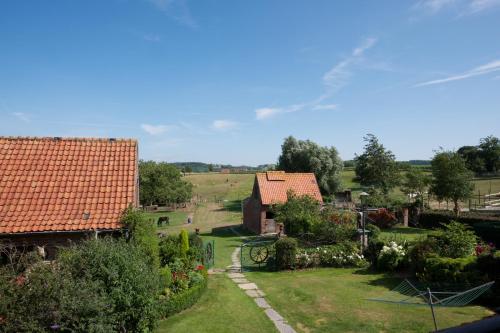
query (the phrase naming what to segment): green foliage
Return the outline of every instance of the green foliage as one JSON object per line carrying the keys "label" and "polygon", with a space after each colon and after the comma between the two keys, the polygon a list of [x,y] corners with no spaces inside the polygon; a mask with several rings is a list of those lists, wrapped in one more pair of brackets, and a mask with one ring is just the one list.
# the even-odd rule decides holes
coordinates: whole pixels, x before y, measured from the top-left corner
{"label": "green foliage", "polygon": [[409,252],[409,262],[413,271],[420,273],[424,272],[425,262],[426,259],[432,257],[437,257],[438,247],[436,239],[433,237],[428,237],[418,241],[411,246]]}
{"label": "green foliage", "polygon": [[374,135],[368,134],[364,139],[366,143],[363,154],[356,156],[355,160],[356,164],[355,169],[356,177],[362,186],[371,186],[382,191],[382,193],[386,194],[397,185],[399,184],[399,170],[393,153],[382,145]]}
{"label": "green foliage", "polygon": [[474,252],[475,247],[477,243],[477,238],[473,231],[468,230],[467,226],[455,221],[453,221],[448,224],[443,225],[445,229],[435,236],[440,255],[445,257],[456,258],[466,257],[472,255]]}
{"label": "green foliage", "polygon": [[485,281],[484,275],[479,272],[476,268],[476,257],[471,256],[464,258],[431,257],[426,259],[425,258],[423,272],[418,274],[419,278],[425,282],[432,282],[454,284],[463,284],[473,286],[477,285]]}
{"label": "green foliage", "polygon": [[377,260],[377,267],[382,270],[394,271],[404,265],[407,261],[407,249],[405,244],[398,244],[392,241],[383,246],[379,253]]}
{"label": "green foliage", "polygon": [[159,248],[160,259],[161,265],[168,265],[174,261],[177,258],[181,257],[180,238],[172,235],[169,235],[160,239]]}
{"label": "green foliage", "polygon": [[301,196],[297,196],[290,192],[288,195],[288,199],[286,203],[275,205],[273,209],[275,213],[275,220],[280,223],[284,223],[286,235],[294,236],[310,232],[313,225],[318,223],[321,221],[320,210],[320,206],[319,202],[307,195]]}
{"label": "green foliage", "polygon": [[381,251],[385,244],[384,241],[382,241],[377,238],[373,238],[369,240],[368,245],[363,254],[366,258],[372,265],[373,267],[377,267],[378,258]]}
{"label": "green foliage", "polygon": [[445,200],[449,200],[453,201],[455,214],[458,216],[460,211],[459,201],[467,199],[471,196],[475,185],[472,182],[472,173],[468,170],[464,160],[458,153],[449,151],[441,151],[436,153],[431,163],[432,169],[432,180],[430,190],[440,201]]}
{"label": "green foliage", "polygon": [[144,205],[175,203],[180,203],[188,201],[192,196],[192,184],[182,179],[179,169],[173,165],[162,162],[158,163],[153,161],[139,161],[139,179],[141,187],[140,196],[140,202]]}
{"label": "green foliage", "polygon": [[159,251],[158,238],[156,234],[156,228],[152,221],[148,220],[142,211],[129,207],[122,215],[121,221],[128,229],[130,241],[138,245],[145,253],[150,263],[156,267],[159,267],[160,262],[159,257]]}
{"label": "green foliage", "polygon": [[472,225],[475,233],[485,241],[494,243],[500,247],[500,221],[482,221],[484,222],[479,222]]}
{"label": "green foliage", "polygon": [[18,275],[13,281],[13,276],[7,273],[4,266],[0,276],[0,316],[4,319],[0,324],[0,332],[50,332],[52,327],[58,327],[58,331],[89,332],[108,332],[117,330],[116,317],[110,304],[109,296],[102,292],[101,282],[74,276],[65,268],[55,264],[48,265],[40,263],[31,267],[29,274]]}
{"label": "green foliage", "polygon": [[370,232],[369,235],[370,239],[376,240],[379,238],[381,231],[381,230],[378,226],[369,223],[369,224],[366,225],[366,229]]}
{"label": "green foliage", "polygon": [[133,332],[152,331],[158,319],[157,305],[160,288],[160,281],[158,267],[144,259],[144,251],[142,247],[133,243],[127,243],[122,240],[106,239],[90,240],[67,249],[62,249],[58,260],[61,266],[68,270],[71,276],[78,276],[88,281],[99,283],[102,291],[108,298],[109,305],[113,310],[116,330],[125,330]]}
{"label": "green foliage", "polygon": [[168,317],[190,307],[196,303],[206,289],[207,285],[207,278],[203,278],[191,287],[169,297],[166,297],[161,300],[160,307],[160,311],[163,317]]}
{"label": "green foliage", "polygon": [[164,290],[170,287],[172,283],[172,273],[170,268],[166,265],[159,269],[160,279],[160,285],[163,291]]}
{"label": "green foliage", "polygon": [[326,219],[323,219],[322,221],[313,225],[312,231],[314,235],[316,240],[323,243],[334,244],[351,241],[356,237],[357,233],[356,223],[336,223]]}
{"label": "green foliage", "polygon": [[493,307],[496,307],[500,306],[500,251],[494,251],[478,256],[477,261],[477,267],[479,271],[486,275],[487,281],[495,281],[490,293],[486,294],[486,302]]}
{"label": "green foliage", "polygon": [[275,253],[275,258],[276,268],[279,270],[294,268],[295,266],[295,262],[297,250],[297,242],[295,239],[287,237],[282,237],[276,241],[274,245],[276,254]]}
{"label": "green foliage", "polygon": [[429,185],[431,180],[430,177],[425,174],[422,170],[422,168],[416,167],[411,166],[405,174],[402,184],[401,189],[403,193],[407,194],[416,194],[422,203],[422,197]]}
{"label": "green foliage", "polygon": [[477,174],[482,174],[486,172],[491,173],[497,173],[500,169],[500,139],[491,135],[480,140],[479,146],[462,146],[457,152],[464,158],[469,169]]}
{"label": "green foliage", "polygon": [[341,173],[343,168],[343,164],[335,147],[322,147],[313,142],[308,140],[304,141],[295,139],[291,136],[286,138],[282,146],[282,152],[278,159],[276,170],[282,170],[288,172],[310,172],[314,173],[320,189],[323,194],[332,194],[341,188]]}
{"label": "green foliage", "polygon": [[188,253],[189,249],[189,239],[188,232],[184,229],[182,229],[179,235],[180,247],[180,253],[182,257],[186,257]]}

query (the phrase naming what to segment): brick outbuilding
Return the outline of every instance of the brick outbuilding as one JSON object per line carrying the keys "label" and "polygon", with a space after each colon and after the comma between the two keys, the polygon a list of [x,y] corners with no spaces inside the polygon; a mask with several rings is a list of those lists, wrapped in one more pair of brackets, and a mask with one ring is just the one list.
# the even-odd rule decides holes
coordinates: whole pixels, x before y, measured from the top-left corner
{"label": "brick outbuilding", "polygon": [[283,171],[269,171],[264,173],[256,173],[252,193],[252,195],[243,202],[243,224],[249,230],[258,234],[272,233],[280,231],[275,221],[271,210],[272,205],[287,202],[287,193],[291,191],[300,196],[304,195],[308,195],[322,203],[323,201],[314,173],[286,173]]}
{"label": "brick outbuilding", "polygon": [[42,248],[48,257],[52,257],[56,247],[85,238],[105,234],[119,233],[122,228],[120,217],[127,206],[138,206],[138,145],[136,140],[124,139],[67,138],[0,137],[0,241],[8,241],[17,246]]}

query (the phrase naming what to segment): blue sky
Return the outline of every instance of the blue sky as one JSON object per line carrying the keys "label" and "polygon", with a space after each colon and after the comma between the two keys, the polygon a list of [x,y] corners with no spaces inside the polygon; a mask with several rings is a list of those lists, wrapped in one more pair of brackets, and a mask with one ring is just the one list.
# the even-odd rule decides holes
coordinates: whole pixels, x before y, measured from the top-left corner
{"label": "blue sky", "polygon": [[276,162],[283,139],[289,135],[336,147],[345,160],[362,151],[364,134],[373,133],[401,160],[430,158],[437,148],[455,149],[491,134],[500,136],[500,0],[354,1],[303,1],[141,0],[47,1],[7,0],[0,3],[0,135],[51,136],[134,137],[140,141],[140,158],[171,161],[197,161],[254,165]]}

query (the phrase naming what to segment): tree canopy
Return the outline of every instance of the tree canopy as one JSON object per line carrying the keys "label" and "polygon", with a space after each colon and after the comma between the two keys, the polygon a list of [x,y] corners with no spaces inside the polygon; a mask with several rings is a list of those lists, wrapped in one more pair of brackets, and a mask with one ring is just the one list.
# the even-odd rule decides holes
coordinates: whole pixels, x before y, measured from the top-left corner
{"label": "tree canopy", "polygon": [[386,194],[399,183],[400,178],[398,165],[392,152],[384,147],[372,133],[363,138],[366,143],[363,154],[356,156],[355,161],[355,171],[357,180],[364,186],[371,186],[382,191],[385,195]]}
{"label": "tree canopy", "polygon": [[331,194],[340,189],[341,185],[341,174],[343,167],[343,163],[335,147],[322,147],[315,143],[309,140],[304,141],[295,139],[292,135],[284,140],[282,147],[282,152],[278,159],[276,170],[282,170],[288,172],[311,172],[315,174],[320,189],[323,194]]}
{"label": "tree canopy", "polygon": [[140,198],[141,204],[146,205],[156,204],[179,203],[188,201],[192,196],[192,184],[182,179],[181,173],[177,167],[164,162],[144,161],[139,161]]}
{"label": "tree canopy", "polygon": [[479,145],[475,146],[462,146],[457,152],[465,159],[467,167],[476,174],[482,174],[486,172],[491,173],[496,173],[500,171],[500,140],[496,137],[490,135],[490,136],[480,139]]}
{"label": "tree canopy", "polygon": [[436,196],[438,200],[452,200],[454,204],[454,210],[456,215],[458,216],[460,210],[459,201],[468,199],[472,194],[474,187],[472,180],[472,173],[467,167],[464,159],[457,152],[449,151],[438,151],[431,162],[432,173],[431,192]]}

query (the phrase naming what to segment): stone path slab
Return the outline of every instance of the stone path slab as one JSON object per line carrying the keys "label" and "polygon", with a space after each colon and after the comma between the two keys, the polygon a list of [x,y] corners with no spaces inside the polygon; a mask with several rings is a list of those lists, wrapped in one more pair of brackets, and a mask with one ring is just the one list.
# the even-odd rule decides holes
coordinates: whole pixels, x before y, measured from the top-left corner
{"label": "stone path slab", "polygon": [[[279,333],[297,333],[277,311],[272,308],[264,298],[265,293],[261,291],[255,283],[249,282],[241,271],[240,254],[240,249],[239,247],[234,250],[231,257],[232,261],[232,265],[228,266],[228,277],[232,279],[236,283],[240,289],[244,290],[247,295],[253,298],[258,307],[264,309],[266,315],[274,324]],[[234,230],[232,231],[236,233],[238,233]]]}

